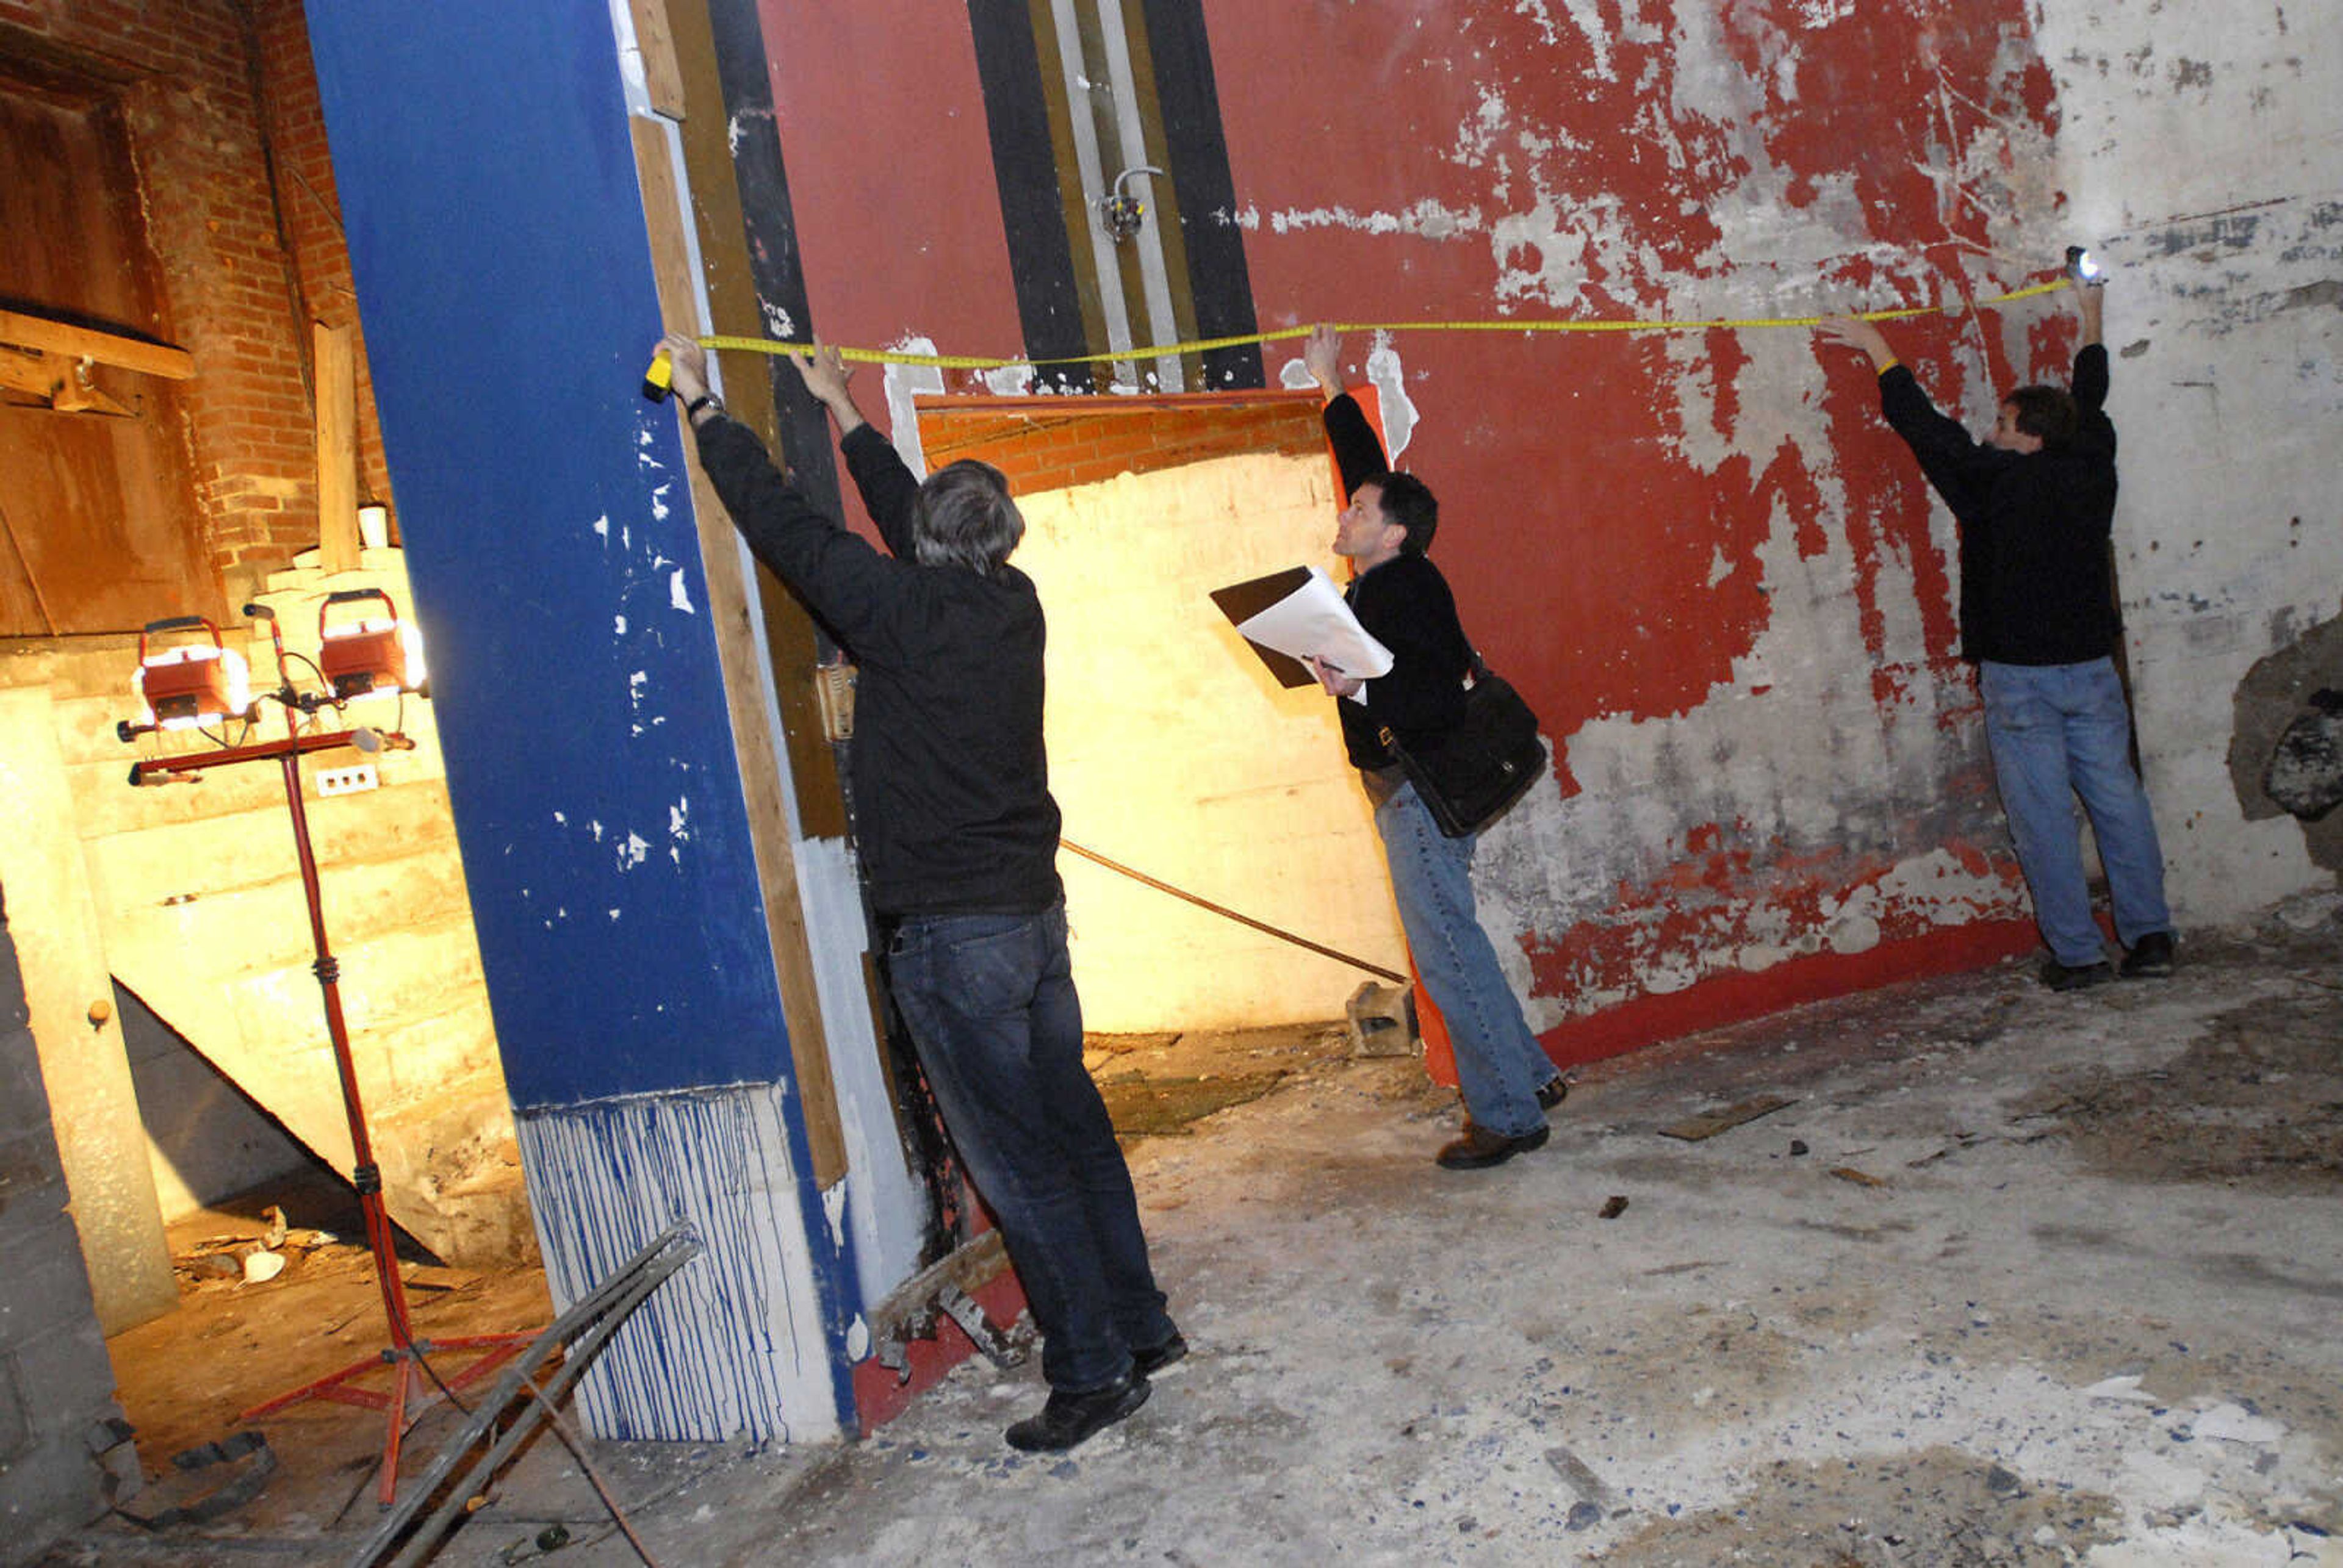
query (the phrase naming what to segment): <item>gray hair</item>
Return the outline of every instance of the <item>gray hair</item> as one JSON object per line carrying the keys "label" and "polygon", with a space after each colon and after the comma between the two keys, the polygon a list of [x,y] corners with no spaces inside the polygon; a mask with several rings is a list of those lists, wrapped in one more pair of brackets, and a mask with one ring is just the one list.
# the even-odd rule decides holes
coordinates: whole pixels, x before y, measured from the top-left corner
{"label": "gray hair", "polygon": [[932,474],[921,485],[913,523],[916,560],[924,566],[959,566],[988,577],[1005,561],[1022,538],[1024,520],[1010,494],[1006,477],[993,466],[973,459],[961,459]]}

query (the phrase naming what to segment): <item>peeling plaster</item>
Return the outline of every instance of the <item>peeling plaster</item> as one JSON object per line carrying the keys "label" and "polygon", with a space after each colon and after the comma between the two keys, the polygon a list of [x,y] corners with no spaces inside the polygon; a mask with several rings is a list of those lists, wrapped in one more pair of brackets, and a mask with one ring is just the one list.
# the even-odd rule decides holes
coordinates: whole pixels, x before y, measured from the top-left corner
{"label": "peeling plaster", "polygon": [[[1453,209],[1428,196],[1402,212],[1355,212],[1346,206],[1287,209],[1268,214],[1266,221],[1274,234],[1285,235],[1322,228],[1340,228],[1377,235],[1403,234],[1442,241],[1479,232],[1486,226],[1478,209]],[[1258,229],[1264,219],[1257,208],[1246,207],[1236,216],[1238,225],[1247,229]]]}
{"label": "peeling plaster", "polygon": [[[919,394],[941,395],[947,388],[940,367],[890,363],[885,367],[884,397],[889,412],[892,444],[914,477],[924,481],[928,472],[920,437],[919,419],[914,398]],[[931,356],[938,352],[933,340],[924,337],[906,337],[890,347],[898,352]]]}

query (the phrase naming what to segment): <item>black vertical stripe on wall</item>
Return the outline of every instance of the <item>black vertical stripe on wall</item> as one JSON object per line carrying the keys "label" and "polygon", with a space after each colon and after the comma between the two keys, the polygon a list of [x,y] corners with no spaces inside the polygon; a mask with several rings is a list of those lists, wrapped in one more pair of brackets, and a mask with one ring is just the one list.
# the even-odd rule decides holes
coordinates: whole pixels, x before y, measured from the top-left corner
{"label": "black vertical stripe on wall", "polygon": [[[751,278],[763,317],[792,323],[797,341],[812,341],[813,327],[772,96],[768,55],[756,0],[709,0],[709,14],[727,124],[739,129],[733,142],[733,161],[744,220]],[[804,493],[819,499],[838,498],[838,477],[826,413],[781,356],[764,357],[779,417],[784,454]]]}
{"label": "black vertical stripe on wall", "polygon": [[[1203,338],[1252,335],[1258,329],[1201,0],[1142,0],[1158,98],[1182,231],[1197,333]],[[1262,387],[1265,380],[1260,346],[1249,344],[1205,354],[1203,391]]]}
{"label": "black vertical stripe on wall", "polygon": [[[969,12],[990,141],[990,147],[1026,352],[1040,361],[1089,353],[1072,244],[1065,221],[1059,169],[1048,115],[1049,99],[1027,0],[969,0]],[[1088,392],[1094,387],[1088,365],[1048,366],[1042,375],[1069,391]]]}

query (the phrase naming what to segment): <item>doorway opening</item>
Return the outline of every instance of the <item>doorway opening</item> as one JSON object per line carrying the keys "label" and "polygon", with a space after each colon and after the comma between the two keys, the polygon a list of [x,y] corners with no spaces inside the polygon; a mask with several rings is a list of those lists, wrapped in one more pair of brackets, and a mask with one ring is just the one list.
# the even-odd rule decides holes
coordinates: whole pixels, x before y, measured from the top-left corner
{"label": "doorway opening", "polygon": [[[1028,523],[1015,562],[1035,580],[1049,618],[1047,735],[1051,780],[1068,845],[1382,970],[1405,972],[1405,950],[1368,805],[1345,756],[1333,703],[1315,687],[1282,689],[1208,598],[1212,589],[1303,564],[1339,570],[1329,548],[1339,491],[1314,394],[1271,391],[1145,398],[950,398],[920,405],[920,438],[930,470],[971,457],[1004,471]],[[1215,913],[1074,851],[1060,857],[1093,1069],[1121,1125],[1180,1120],[1263,1091],[1312,1055],[1342,1045],[1346,1002],[1372,973]]]}

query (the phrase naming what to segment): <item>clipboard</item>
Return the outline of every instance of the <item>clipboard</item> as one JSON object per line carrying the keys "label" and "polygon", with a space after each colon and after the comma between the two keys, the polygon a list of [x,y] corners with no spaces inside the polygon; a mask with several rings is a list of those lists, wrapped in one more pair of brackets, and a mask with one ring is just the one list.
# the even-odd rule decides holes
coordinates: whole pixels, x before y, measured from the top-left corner
{"label": "clipboard", "polygon": [[1361,627],[1323,569],[1305,565],[1210,591],[1210,597],[1283,688],[1316,685],[1316,678],[1302,659],[1308,655],[1325,658],[1345,672],[1370,679],[1389,672],[1393,656]]}

